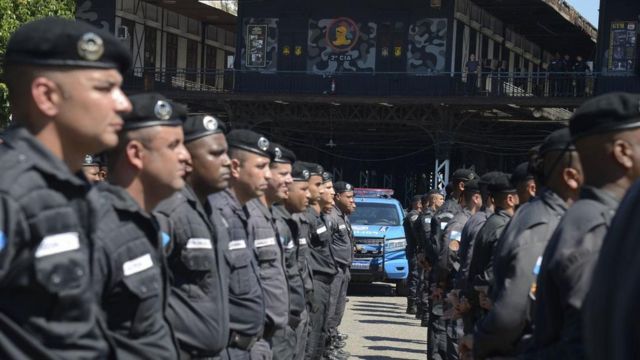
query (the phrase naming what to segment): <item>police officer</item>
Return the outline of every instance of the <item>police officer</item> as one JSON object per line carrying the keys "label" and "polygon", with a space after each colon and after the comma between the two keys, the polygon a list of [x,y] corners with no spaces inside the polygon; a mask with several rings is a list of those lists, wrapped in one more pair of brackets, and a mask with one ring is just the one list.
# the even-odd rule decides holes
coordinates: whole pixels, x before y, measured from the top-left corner
{"label": "police officer", "polygon": [[524,204],[528,202],[536,196],[536,182],[533,175],[530,171],[530,167],[529,162],[524,162],[515,167],[510,180],[516,187],[518,194],[520,204]]}
{"label": "police officer", "polygon": [[455,309],[455,317],[459,316],[462,317],[464,334],[472,333],[475,320],[470,311],[471,309],[469,298],[474,295],[468,292],[468,279],[469,269],[473,252],[473,248],[477,235],[488,219],[494,212],[494,203],[488,190],[488,186],[495,178],[503,174],[499,172],[489,172],[479,177],[478,184],[483,206],[480,211],[471,216],[464,226],[462,231],[458,256],[460,263],[460,267],[457,272],[453,289],[457,291],[459,302]]}
{"label": "police officer", "polygon": [[[292,360],[296,357],[297,342],[299,333],[306,330],[303,323],[303,314],[306,310],[306,304],[304,286],[299,266],[298,253],[299,246],[297,236],[298,228],[290,213],[285,205],[291,194],[294,177],[300,176],[299,172],[292,174],[292,164],[297,160],[294,153],[281,145],[272,143],[270,149],[273,159],[270,165],[272,175],[265,196],[273,216],[277,230],[279,241],[283,249],[283,255],[288,288],[289,309],[287,326],[276,331],[271,342],[274,359]],[[308,203],[304,191],[302,195],[303,203],[299,208],[291,208],[295,212],[300,212],[304,210],[304,202]],[[300,199],[300,193],[298,192],[293,195],[296,201]]]}
{"label": "police officer", "polygon": [[186,117],[185,109],[158,94],[151,93],[131,96],[133,111],[124,117],[125,122],[118,146],[107,153],[111,182],[98,185],[102,203],[95,237],[93,283],[103,316],[106,321],[106,332],[115,346],[117,358],[135,358],[174,359],[178,357],[174,336],[166,315],[169,291],[168,276],[163,248],[168,242],[167,234],[161,233],[157,223],[151,214],[152,209],[163,200],[171,196],[185,185],[183,178],[190,157],[183,145],[183,131],[181,126]]}
{"label": "police officer", "polygon": [[[606,233],[620,201],[627,190],[640,174],[640,152],[636,151],[640,140],[640,96],[636,94],[614,93],[594,98],[581,106],[570,119],[570,130],[583,167],[585,181],[579,199],[564,215],[544,252],[537,284],[534,324],[534,350],[537,357],[552,358],[585,358],[586,354],[582,334],[582,306],[590,286],[593,271]],[[599,336],[609,337],[600,331],[607,330],[598,328]],[[594,334],[597,329],[591,328],[589,334]],[[600,307],[599,312],[608,310]],[[608,352],[603,358],[611,357]],[[614,281],[618,279],[607,278]]]}
{"label": "police officer", "polygon": [[86,179],[91,183],[95,183],[100,182],[106,180],[103,176],[101,171],[102,161],[101,157],[92,155],[86,155],[82,167],[82,171]]}
{"label": "police officer", "polygon": [[[275,332],[284,329],[288,326],[289,314],[289,297],[284,295],[288,293],[288,286],[284,268],[282,244],[280,242],[275,223],[270,207],[276,200],[280,200],[285,196],[288,185],[291,181],[290,172],[286,166],[273,165],[269,163],[269,169],[278,170],[278,174],[270,171],[271,176],[267,178],[267,186],[260,196],[248,202],[247,207],[249,214],[249,235],[253,240],[258,262],[260,279],[263,288],[266,316],[265,327],[263,338],[258,342],[257,347],[262,348],[264,353],[270,352],[272,338]],[[280,148],[271,144],[267,150],[271,158],[271,162],[275,163],[276,158],[281,162],[282,152]]]}
{"label": "police officer", "polygon": [[458,291],[453,291],[455,277],[460,267],[460,263],[459,252],[463,229],[470,217],[480,210],[483,204],[478,179],[474,178],[465,182],[461,198],[462,211],[456,214],[448,223],[441,236],[439,247],[440,251],[438,261],[433,267],[433,278],[438,288],[443,289],[446,296],[446,319],[445,323],[447,335],[447,345],[446,350],[448,359],[458,359],[458,332],[462,333],[463,327],[459,317],[452,316],[459,301]]}
{"label": "police officer", "polygon": [[351,277],[350,272],[350,267],[352,262],[354,238],[353,237],[353,231],[348,216],[355,210],[355,206],[353,186],[349,183],[342,181],[334,183],[334,204],[327,216],[331,218],[332,227],[331,225],[332,239],[331,246],[338,271],[331,285],[331,298],[327,328],[329,329],[329,335],[332,343],[335,348],[339,348],[344,346],[347,335],[339,333],[338,329],[345,311],[348,285]]}
{"label": "police officer", "polygon": [[[434,215],[430,223],[431,227],[430,236],[425,247],[425,255],[429,263],[432,267],[437,263],[440,252],[440,241],[442,238],[442,234],[448,223],[455,215],[462,211],[460,200],[464,187],[464,182],[475,179],[477,176],[471,169],[458,169],[452,175],[452,179],[450,183],[451,191],[448,197],[443,204]],[[447,345],[446,326],[445,321],[441,318],[444,313],[444,301],[445,289],[440,286],[434,278],[435,272],[430,273],[430,284],[429,289],[431,294],[429,326],[428,335],[429,339],[428,344],[428,351],[434,359],[446,359]]]}
{"label": "police officer", "polygon": [[513,356],[525,347],[531,336],[531,297],[535,298],[536,275],[535,277],[536,262],[542,260],[541,255],[560,219],[570,205],[577,199],[582,181],[582,172],[578,156],[571,142],[571,138],[568,127],[556,131],[546,138],[539,151],[542,160],[539,171],[539,182],[545,189],[539,197],[521,206],[502,235],[494,253],[495,263],[495,286],[490,297],[494,305],[487,315],[478,323],[473,340],[473,352],[475,358],[481,359],[499,356]]}
{"label": "police officer", "polygon": [[444,197],[438,190],[432,190],[422,198],[423,210],[414,224],[414,232],[416,236],[416,257],[418,265],[422,270],[417,292],[419,301],[416,318],[421,319],[421,327],[428,327],[430,309],[429,311],[430,284],[428,279],[431,266],[426,259],[425,252],[427,241],[431,236],[431,220],[436,211],[441,207],[444,202]]}
{"label": "police officer", "polygon": [[186,177],[186,186],[179,192],[156,207],[155,213],[164,232],[168,234],[171,241],[168,246],[167,261],[171,276],[171,289],[168,316],[176,334],[182,359],[218,358],[229,341],[229,315],[228,302],[229,272],[220,243],[219,234],[227,230],[222,226],[216,226],[211,222],[207,199],[209,195],[225,189],[228,185],[230,173],[230,160],[227,154],[227,144],[224,134],[226,128],[224,124],[212,116],[207,114],[190,116],[183,126],[186,147],[191,156],[191,170]]}
{"label": "police officer", "polygon": [[270,356],[268,349],[261,348],[253,349],[254,345],[263,335],[265,319],[265,309],[262,286],[260,282],[259,271],[254,249],[254,241],[249,235],[249,214],[245,205],[249,201],[262,195],[267,187],[267,182],[271,175],[269,170],[270,154],[268,153],[269,141],[260,134],[247,130],[233,130],[227,136],[231,168],[229,188],[209,196],[210,205],[222,214],[229,233],[228,244],[221,244],[225,249],[225,257],[230,269],[229,290],[230,338],[225,355],[230,359],[248,359]]}
{"label": "police officer", "polygon": [[417,264],[416,243],[416,236],[414,230],[415,223],[422,209],[422,195],[417,195],[412,198],[410,209],[403,222],[403,226],[407,242],[406,249],[406,255],[409,262],[408,291],[407,300],[407,305],[406,314],[417,314],[417,291],[420,274],[419,273],[420,270]]}
{"label": "police officer", "polygon": [[122,81],[121,72],[127,71],[131,61],[129,52],[114,36],[85,23],[57,18],[45,18],[23,25],[9,39],[4,58],[4,79],[7,83],[15,126],[3,133],[0,151],[0,359],[102,359],[108,356],[108,346],[98,330],[95,298],[91,288],[90,252],[94,245],[91,233],[96,224],[94,195],[84,181],[73,174],[81,171],[84,154],[99,153],[118,144],[118,132],[123,123],[120,115],[131,110],[131,104],[120,88]]}
{"label": "police officer", "polygon": [[[293,181],[288,188],[288,196],[284,201],[284,208],[290,215],[290,220],[285,216],[288,225],[292,232],[292,236],[296,239],[297,250],[296,253],[299,275],[301,279],[302,283],[304,298],[306,305],[300,316],[300,323],[295,330],[295,351],[294,360],[300,360],[304,359],[306,355],[305,351],[306,347],[309,325],[309,317],[313,288],[310,272],[307,260],[309,249],[308,245],[309,227],[305,214],[308,206],[310,197],[309,186],[309,172],[304,165],[299,162],[295,162],[292,167],[292,177]],[[289,281],[290,288],[294,285],[294,281]],[[291,300],[291,304],[296,303]],[[279,208],[276,205],[274,209]]]}
{"label": "police officer", "polygon": [[313,292],[311,301],[310,322],[310,328],[306,351],[308,359],[316,360],[321,358],[324,354],[327,330],[326,323],[328,315],[331,292],[331,284],[337,271],[333,256],[331,252],[331,235],[321,217],[321,199],[324,194],[323,175],[324,169],[319,164],[303,162],[310,175],[309,182],[310,204],[305,213],[309,227],[309,253],[308,262],[312,272]]}

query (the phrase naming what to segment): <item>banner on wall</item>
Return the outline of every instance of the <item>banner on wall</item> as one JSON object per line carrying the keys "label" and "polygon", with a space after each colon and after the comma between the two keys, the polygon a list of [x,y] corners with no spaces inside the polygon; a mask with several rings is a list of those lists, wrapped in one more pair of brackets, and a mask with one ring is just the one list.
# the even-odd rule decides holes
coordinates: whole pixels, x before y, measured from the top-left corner
{"label": "banner on wall", "polygon": [[307,69],[310,73],[325,74],[339,72],[371,72],[375,70],[377,25],[373,22],[362,21],[358,22],[348,17],[340,17],[331,19],[310,19],[309,24]]}
{"label": "banner on wall", "polygon": [[243,26],[244,31],[243,34],[244,46],[242,47],[241,62],[242,69],[246,70],[267,71],[277,71],[278,43],[278,18],[245,18]]}
{"label": "banner on wall", "polygon": [[[88,22],[97,27],[108,31],[113,34],[115,34],[115,22],[116,16],[115,11],[116,7],[115,0],[78,0],[76,7],[76,19],[82,20]],[[131,31],[134,29],[128,29]]]}
{"label": "banner on wall", "polygon": [[409,26],[408,37],[407,62],[407,72],[412,73],[427,73],[440,72],[445,70],[446,66],[447,35],[448,23],[446,18],[425,18],[415,22]]}
{"label": "banner on wall", "polygon": [[611,23],[610,41],[609,52],[608,70],[618,72],[627,72],[635,70],[637,44],[637,26],[638,26],[637,22],[631,21],[617,21]]}

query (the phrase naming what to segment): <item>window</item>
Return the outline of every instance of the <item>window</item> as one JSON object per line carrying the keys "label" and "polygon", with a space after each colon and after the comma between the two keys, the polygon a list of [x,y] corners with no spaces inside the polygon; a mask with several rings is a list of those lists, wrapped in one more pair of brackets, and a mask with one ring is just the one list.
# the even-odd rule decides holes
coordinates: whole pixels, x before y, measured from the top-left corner
{"label": "window", "polygon": [[235,35],[233,32],[227,31],[225,33],[225,40],[224,44],[227,45],[231,46],[235,46]]}
{"label": "window", "polygon": [[216,82],[217,60],[217,51],[215,47],[211,46],[205,46],[205,64],[204,68],[205,76],[205,83],[208,85],[215,86]]}
{"label": "window", "polygon": [[352,224],[356,225],[369,225],[392,226],[399,226],[401,225],[398,213],[397,206],[394,204],[379,203],[359,202],[357,204],[357,211],[353,213],[349,216]]}
{"label": "window", "polygon": [[191,40],[187,40],[186,73],[186,79],[193,82],[197,81],[197,70],[198,64],[197,66],[198,50],[198,42]]}
{"label": "window", "polygon": [[170,11],[167,11],[167,25],[170,27],[177,29],[179,29],[179,18],[178,14]]}
{"label": "window", "polygon": [[144,52],[144,68],[154,68],[156,59],[156,50],[157,30],[154,28],[146,26],[145,29]]}
{"label": "window", "polygon": [[206,37],[208,40],[217,41],[218,33],[218,28],[214,26],[210,25],[208,25],[206,29]]}
{"label": "window", "polygon": [[189,18],[187,24],[187,32],[194,35],[200,35],[200,24],[197,20]]}
{"label": "window", "polygon": [[151,20],[157,22],[158,22],[159,17],[158,13],[158,9],[156,6],[146,3],[145,4],[145,13],[144,15],[145,19]]}
{"label": "window", "polygon": [[177,67],[178,43],[178,36],[174,34],[166,33],[166,68],[171,71],[175,71]]}

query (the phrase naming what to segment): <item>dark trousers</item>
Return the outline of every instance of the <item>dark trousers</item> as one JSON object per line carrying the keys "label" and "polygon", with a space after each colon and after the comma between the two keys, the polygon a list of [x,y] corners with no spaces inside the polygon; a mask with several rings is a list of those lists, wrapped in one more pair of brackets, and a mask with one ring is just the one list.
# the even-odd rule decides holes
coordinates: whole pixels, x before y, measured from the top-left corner
{"label": "dark trousers", "polygon": [[475,95],[477,94],[478,74],[476,73],[468,73],[467,76],[467,95]]}
{"label": "dark trousers", "polygon": [[312,310],[309,317],[310,324],[306,350],[307,359],[314,360],[319,360],[322,358],[325,348],[325,335],[327,332],[326,323],[328,315],[329,305],[329,301],[331,294],[331,284],[314,279],[313,282],[314,289],[312,303]]}
{"label": "dark trousers", "polygon": [[409,262],[409,272],[407,284],[408,286],[408,296],[407,296],[409,304],[418,304],[418,292],[420,277],[420,273],[422,269],[418,266],[417,261],[417,254],[407,254]]}
{"label": "dark trousers", "polygon": [[271,340],[271,346],[274,360],[293,360],[295,355],[296,347],[296,332],[287,325],[284,329],[280,329],[276,331]]}
{"label": "dark trousers", "polygon": [[301,322],[295,330],[296,341],[296,345],[294,357],[295,360],[303,360],[306,354],[305,351],[307,342],[309,326],[309,315],[310,311],[306,310],[301,314]]}
{"label": "dark trousers", "polygon": [[228,347],[223,351],[221,355],[221,359],[226,360],[249,360],[251,359],[250,355],[250,351],[240,349],[236,348]]}
{"label": "dark trousers", "polygon": [[327,321],[327,327],[329,331],[329,336],[333,336],[337,335],[337,329],[340,324],[343,317],[346,306],[347,291],[350,279],[350,271],[348,265],[338,266],[338,271],[331,285],[331,292],[329,308],[329,315]]}
{"label": "dark trousers", "polygon": [[429,272],[423,270],[421,279],[419,283],[418,297],[419,305],[423,310],[422,315],[422,319],[420,320],[427,321],[429,320],[431,310],[430,309],[430,291]]}

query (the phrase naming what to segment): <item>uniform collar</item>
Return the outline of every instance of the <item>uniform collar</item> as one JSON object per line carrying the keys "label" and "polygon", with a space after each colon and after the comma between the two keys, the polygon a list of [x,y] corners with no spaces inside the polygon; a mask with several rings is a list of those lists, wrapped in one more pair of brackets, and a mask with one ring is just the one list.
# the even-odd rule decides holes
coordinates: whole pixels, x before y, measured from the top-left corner
{"label": "uniform collar", "polygon": [[619,205],[620,201],[607,191],[590,186],[584,186],[581,191],[580,195],[580,199],[589,199],[593,200],[602,204],[606,207],[611,210],[615,210]]}
{"label": "uniform collar", "polygon": [[284,205],[280,204],[274,204],[272,208],[274,216],[287,220],[292,220],[293,218],[292,214],[288,212],[288,211]]}
{"label": "uniform collar", "polygon": [[553,210],[560,213],[565,213],[568,208],[566,202],[558,195],[550,189],[546,189],[540,197],[541,202],[542,201],[549,207]]}
{"label": "uniform collar", "polygon": [[267,206],[262,203],[259,198],[257,198],[249,201],[247,204],[253,206],[259,210],[259,211],[266,219],[271,220],[273,219],[273,216],[267,207]]}
{"label": "uniform collar", "polygon": [[145,217],[150,218],[150,215],[144,211],[124,188],[104,182],[96,185],[98,190],[102,193],[107,195],[110,203],[115,209],[132,213],[137,213]]}
{"label": "uniform collar", "polygon": [[27,160],[33,163],[34,167],[43,172],[54,176],[59,179],[73,184],[79,186],[87,186],[87,183],[83,181],[80,177],[74,175],[63,161],[59,158],[55,156],[38,140],[24,127],[11,128],[3,134],[3,140],[11,147],[18,151],[20,158]]}

